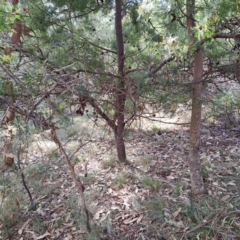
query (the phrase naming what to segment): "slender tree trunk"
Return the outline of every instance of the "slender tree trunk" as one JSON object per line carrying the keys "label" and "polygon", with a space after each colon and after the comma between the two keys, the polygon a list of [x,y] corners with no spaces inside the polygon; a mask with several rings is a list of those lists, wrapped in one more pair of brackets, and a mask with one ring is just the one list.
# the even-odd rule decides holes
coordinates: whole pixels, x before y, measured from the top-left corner
{"label": "slender tree trunk", "polygon": [[118,74],[123,78],[119,78],[117,86],[118,90],[117,91],[116,108],[117,126],[114,133],[115,133],[115,139],[118,159],[121,161],[126,161],[126,155],[124,139],[124,131],[125,125],[124,120],[125,102],[126,98],[125,89],[125,83],[124,76],[125,78],[124,67],[124,47],[122,31],[122,13],[121,15],[122,7],[122,1],[120,0],[115,0],[115,27],[117,44],[118,62]]}
{"label": "slender tree trunk", "polygon": [[61,154],[63,155],[65,161],[68,166],[71,176],[75,184],[76,189],[78,190],[80,195],[80,199],[82,210],[85,216],[86,223],[86,227],[89,232],[90,230],[90,224],[89,213],[87,209],[84,194],[84,186],[81,181],[82,180],[78,180],[73,166],[68,156],[59,139],[57,135],[56,131],[53,126],[52,129],[48,129],[50,135],[52,139],[57,145]]}
{"label": "slender tree trunk", "polygon": [[[20,40],[23,31],[23,26],[19,19],[15,19],[13,25],[13,30],[14,30],[12,34],[10,44],[12,45],[9,47],[5,48],[4,53],[5,55],[9,55],[13,52],[14,48],[14,45],[17,44]],[[14,158],[12,152],[12,142],[14,137],[12,133],[10,131],[10,137],[5,137],[4,142],[5,140],[4,151],[4,160],[7,165],[9,165],[13,164],[14,160]],[[6,82],[5,83],[5,91],[8,97],[9,101],[13,104],[15,101],[14,91],[12,82],[8,81]],[[5,123],[10,123],[14,120],[15,116],[15,113],[13,109],[9,106],[6,111],[4,117],[5,115]],[[12,10],[13,14],[15,11],[14,7],[18,4],[18,0],[12,0],[13,9]]]}
{"label": "slender tree trunk", "polygon": [[[193,196],[197,196],[201,195],[204,191],[204,187],[202,174],[201,165],[198,153],[199,152],[200,140],[201,115],[202,101],[202,85],[203,67],[203,63],[202,50],[200,46],[194,54],[194,66],[193,70],[194,76],[192,83],[193,83],[192,98],[192,103],[191,122],[190,126],[189,149],[189,161],[190,169],[191,185]],[[195,0],[187,0],[187,23],[188,33],[194,43],[195,41],[192,29],[195,25],[194,20],[194,16]]]}
{"label": "slender tree trunk", "polygon": [[204,187],[201,167],[201,163],[198,155],[200,144],[200,138],[201,116],[201,105],[202,101],[201,97],[202,91],[202,76],[203,68],[202,51],[200,48],[194,55],[194,73],[193,86],[192,107],[192,111],[190,128],[189,151],[189,163],[190,167],[191,185],[193,195],[201,195],[204,191]]}

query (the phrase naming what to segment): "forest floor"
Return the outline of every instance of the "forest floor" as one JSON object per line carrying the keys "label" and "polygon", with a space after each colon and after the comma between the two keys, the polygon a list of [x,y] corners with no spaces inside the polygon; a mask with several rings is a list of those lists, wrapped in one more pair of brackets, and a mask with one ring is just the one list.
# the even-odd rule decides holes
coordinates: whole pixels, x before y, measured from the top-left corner
{"label": "forest floor", "polygon": [[201,199],[192,199],[191,194],[189,168],[187,159],[188,153],[188,126],[174,126],[170,128],[164,128],[157,126],[152,126],[146,131],[141,129],[135,130],[129,130],[126,134],[126,147],[128,158],[127,164],[117,162],[112,134],[108,129],[104,128],[97,129],[92,123],[81,121],[64,130],[59,131],[59,136],[63,141],[69,155],[73,154],[71,160],[79,179],[83,181],[85,188],[85,196],[88,208],[91,213],[91,234],[87,233],[79,204],[79,195],[76,191],[75,187],[63,158],[58,152],[55,145],[51,141],[41,134],[35,134],[35,138],[25,146],[28,151],[21,153],[21,160],[26,182],[37,205],[36,209],[29,210],[29,199],[21,180],[20,171],[13,167],[9,168],[1,166],[0,189],[0,239],[62,239],[67,240],[76,239],[117,239],[130,240],[139,239],[143,240],[164,239],[240,239],[240,137],[239,132],[224,128],[218,124],[202,127],[200,155],[205,187],[205,193]]}

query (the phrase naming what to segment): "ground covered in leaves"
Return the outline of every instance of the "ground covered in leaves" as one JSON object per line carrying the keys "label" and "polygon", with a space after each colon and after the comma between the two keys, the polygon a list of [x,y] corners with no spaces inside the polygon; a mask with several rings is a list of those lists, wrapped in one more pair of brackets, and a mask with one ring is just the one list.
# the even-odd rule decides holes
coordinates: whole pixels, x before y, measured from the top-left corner
{"label": "ground covered in leaves", "polygon": [[224,128],[217,124],[213,126],[202,127],[200,154],[206,192],[202,198],[193,200],[191,196],[190,177],[187,158],[188,154],[188,127],[183,125],[169,129],[153,126],[146,131],[140,129],[130,130],[126,133],[126,147],[128,155],[128,164],[116,162],[114,145],[112,133],[103,127],[101,131],[92,125],[85,123],[66,129],[59,134],[75,168],[78,178],[83,181],[85,188],[85,197],[91,217],[91,232],[87,234],[79,202],[79,196],[62,157],[58,152],[55,145],[43,134],[35,134],[34,139],[26,145],[20,156],[21,163],[26,182],[33,197],[36,207],[31,209],[29,203],[29,197],[22,183],[21,171],[14,167],[1,166],[0,189],[0,239],[70,239],[139,239],[143,240],[166,239],[240,239],[240,137],[239,132]]}

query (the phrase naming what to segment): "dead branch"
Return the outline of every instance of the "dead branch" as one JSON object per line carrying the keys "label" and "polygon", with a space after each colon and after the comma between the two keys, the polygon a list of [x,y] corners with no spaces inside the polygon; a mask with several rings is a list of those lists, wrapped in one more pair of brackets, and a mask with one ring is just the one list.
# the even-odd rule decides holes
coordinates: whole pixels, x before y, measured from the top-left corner
{"label": "dead branch", "polygon": [[174,60],[175,56],[171,56],[173,57],[170,57],[164,60],[162,60],[160,64],[155,68],[151,71],[149,72],[148,76],[152,76],[154,74],[158,71],[169,62],[173,60]]}
{"label": "dead branch", "polygon": [[206,221],[202,221],[202,223],[201,223],[195,227],[183,234],[180,240],[181,240],[189,234],[195,231],[209,223],[213,222],[223,213],[224,209],[220,211],[211,219]]}
{"label": "dead branch", "polygon": [[47,130],[47,131],[51,137],[58,147],[60,152],[64,157],[64,159],[66,163],[68,166],[71,176],[74,181],[76,189],[79,191],[80,195],[81,204],[82,210],[85,216],[86,220],[86,227],[88,231],[90,231],[89,214],[89,213],[86,206],[84,195],[84,191],[85,189],[81,181],[77,179],[76,174],[74,170],[74,168],[70,161],[70,160],[58,137],[56,131],[54,127],[50,127],[52,128]]}
{"label": "dead branch", "polygon": [[36,204],[35,204],[33,199],[32,196],[32,195],[27,185],[25,180],[25,176],[21,168],[20,161],[20,149],[19,147],[17,154],[17,162],[18,168],[21,172],[21,176],[23,185],[27,192],[30,200],[30,205],[31,203],[29,210],[35,210],[36,208]]}

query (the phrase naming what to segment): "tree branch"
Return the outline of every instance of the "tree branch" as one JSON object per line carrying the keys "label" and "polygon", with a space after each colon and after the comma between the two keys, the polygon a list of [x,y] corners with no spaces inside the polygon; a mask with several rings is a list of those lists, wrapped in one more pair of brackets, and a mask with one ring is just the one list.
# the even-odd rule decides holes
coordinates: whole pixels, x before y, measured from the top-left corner
{"label": "tree branch", "polygon": [[96,111],[109,125],[113,130],[115,130],[117,126],[116,125],[113,120],[110,119],[100,108],[96,103],[95,99],[89,96],[84,96],[88,99],[87,100],[89,103]]}
{"label": "tree branch", "polygon": [[213,37],[214,38],[221,38],[225,39],[232,38],[239,38],[240,36],[240,32],[230,33],[218,32],[214,34]]}
{"label": "tree branch", "polygon": [[206,42],[212,39],[227,39],[234,38],[232,39],[239,38],[240,38],[240,32],[230,33],[219,32],[215,33],[212,37],[208,38],[205,38],[197,44],[197,49],[198,49]]}
{"label": "tree branch", "polygon": [[89,73],[97,75],[108,76],[116,78],[122,78],[122,76],[115,75],[110,73],[101,72],[97,72],[84,69],[81,69],[77,70],[69,74],[84,73]]}
{"label": "tree branch", "polygon": [[37,106],[48,96],[49,96],[49,94],[60,84],[58,83],[55,84],[45,92],[44,93],[42,96],[33,106],[27,117],[26,121],[27,123],[29,119],[32,114]]}
{"label": "tree branch", "polygon": [[109,49],[107,49],[103,47],[97,45],[89,41],[87,42],[93,46],[96,46],[94,47],[107,51],[105,52],[110,52],[114,54],[117,54],[117,52]]}
{"label": "tree branch", "polygon": [[158,71],[169,62],[173,60],[175,57],[176,56],[171,56],[173,57],[170,57],[164,60],[155,68],[148,73],[148,76],[150,76],[154,74]]}

